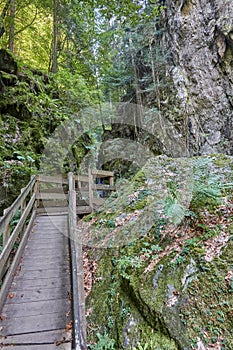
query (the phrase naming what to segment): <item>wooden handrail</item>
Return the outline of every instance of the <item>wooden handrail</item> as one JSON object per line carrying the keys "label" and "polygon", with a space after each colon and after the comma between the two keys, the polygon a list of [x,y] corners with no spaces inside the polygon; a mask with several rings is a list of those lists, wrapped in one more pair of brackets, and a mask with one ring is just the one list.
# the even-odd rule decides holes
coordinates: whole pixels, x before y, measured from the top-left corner
{"label": "wooden handrail", "polygon": [[68,180],[67,177],[61,176],[49,176],[40,174],[39,176],[38,174],[38,178],[39,182],[43,183],[47,183],[62,184],[68,184]]}
{"label": "wooden handrail", "polygon": [[69,235],[71,258],[71,264],[72,286],[73,325],[73,350],[87,350],[86,341],[86,328],[84,323],[85,317],[85,307],[82,306],[85,305],[84,296],[83,270],[82,263],[82,240],[76,236],[76,225],[77,227],[76,219],[76,199],[75,182],[74,175],[71,173],[68,174],[69,192],[69,215],[68,219],[69,225]]}
{"label": "wooden handrail", "polygon": [[[21,193],[11,206],[6,210],[4,211],[4,215],[1,219],[0,224],[0,232],[3,236],[3,249],[0,255],[0,279],[3,279],[0,294],[0,311],[3,306],[10,286],[14,277],[16,270],[26,244],[28,236],[32,226],[35,216],[35,206],[37,186],[37,177],[33,176],[28,184],[25,188],[21,190]],[[20,210],[20,217],[18,222],[12,232],[10,228],[10,223],[19,208]],[[11,254],[13,248],[15,243],[20,236],[20,244],[14,257],[13,261],[10,262]],[[26,226],[26,220],[30,217],[29,223]],[[30,199],[26,198],[30,197]],[[21,236],[21,232],[23,235]]]}
{"label": "wooden handrail", "polygon": [[23,204],[25,200],[29,194],[32,190],[36,182],[36,176],[33,176],[27,186],[23,189],[21,193],[9,208],[7,208],[4,212],[4,214],[0,221],[0,234],[3,234],[3,241],[3,245],[5,245],[8,239],[8,237],[4,237],[8,234],[7,229],[7,227],[19,208],[23,207]]}

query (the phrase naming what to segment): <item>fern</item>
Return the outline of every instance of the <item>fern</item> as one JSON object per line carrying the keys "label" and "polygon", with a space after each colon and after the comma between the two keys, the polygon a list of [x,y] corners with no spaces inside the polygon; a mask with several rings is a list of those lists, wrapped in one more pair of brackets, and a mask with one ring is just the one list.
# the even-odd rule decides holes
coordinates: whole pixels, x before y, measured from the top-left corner
{"label": "fern", "polygon": [[115,340],[110,338],[106,333],[103,335],[102,335],[99,333],[97,333],[98,342],[96,344],[90,345],[90,349],[95,350],[115,350]]}
{"label": "fern", "polygon": [[167,197],[165,201],[164,212],[167,217],[176,225],[180,224],[184,217],[186,213],[186,209],[179,203],[178,199],[170,195],[170,196]]}
{"label": "fern", "polygon": [[210,205],[215,206],[221,204],[222,198],[222,190],[224,186],[221,176],[218,174],[214,173],[210,167],[210,160],[201,158],[194,162],[194,178],[193,193],[193,197],[192,204],[195,206],[199,206],[201,207]]}

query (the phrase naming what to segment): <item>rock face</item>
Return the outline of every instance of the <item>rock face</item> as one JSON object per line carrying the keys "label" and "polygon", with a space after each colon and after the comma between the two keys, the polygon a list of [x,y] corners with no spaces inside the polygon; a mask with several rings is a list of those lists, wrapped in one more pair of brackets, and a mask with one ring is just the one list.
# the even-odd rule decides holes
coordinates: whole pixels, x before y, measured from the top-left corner
{"label": "rock face", "polygon": [[164,39],[164,43],[171,52],[171,59],[168,69],[168,74],[171,78],[173,85],[170,92],[173,96],[167,104],[163,112],[167,117],[176,121],[186,139],[190,154],[208,154],[216,152],[223,152],[227,154],[233,154],[233,11],[232,0],[165,0],[166,9],[163,14],[167,29]]}
{"label": "rock face", "polygon": [[[88,296],[86,303],[87,308],[88,338],[90,342],[95,341],[97,332],[115,339],[115,349],[138,350],[142,349],[155,350],[186,350],[197,349],[201,350],[222,349],[229,350],[233,348],[232,319],[233,302],[232,298],[233,286],[233,268],[232,264],[233,230],[232,219],[233,157],[220,154],[190,158],[171,158],[160,156],[153,158],[129,181],[118,183],[116,192],[105,203],[105,207],[79,222],[79,228],[84,234],[84,243],[89,259],[87,264],[85,255],[85,280],[90,282],[92,273],[94,284],[91,291],[87,282],[86,289]],[[100,348],[100,340],[98,344],[94,349]]]}

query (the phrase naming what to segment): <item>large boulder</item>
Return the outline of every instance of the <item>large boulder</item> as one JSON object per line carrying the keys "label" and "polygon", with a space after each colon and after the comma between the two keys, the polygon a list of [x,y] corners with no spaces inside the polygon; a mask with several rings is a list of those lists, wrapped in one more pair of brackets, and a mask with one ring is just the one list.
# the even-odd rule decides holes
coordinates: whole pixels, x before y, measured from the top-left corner
{"label": "large boulder", "polygon": [[122,181],[117,184],[117,191],[105,203],[104,207],[78,224],[84,235],[85,256],[84,254],[85,282],[87,295],[88,331],[89,342],[95,340],[96,331],[115,340],[115,349],[182,350],[200,349],[204,350],[215,349],[232,349],[233,271],[232,265],[233,231],[232,221],[233,157],[218,154],[206,157],[172,159],[165,156],[159,156],[150,160],[130,181]]}

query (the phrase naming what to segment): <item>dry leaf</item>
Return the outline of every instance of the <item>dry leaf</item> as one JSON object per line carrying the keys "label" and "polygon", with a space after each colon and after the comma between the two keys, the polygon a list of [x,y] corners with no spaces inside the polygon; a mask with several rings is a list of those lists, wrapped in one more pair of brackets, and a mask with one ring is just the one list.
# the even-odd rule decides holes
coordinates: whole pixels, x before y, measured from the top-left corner
{"label": "dry leaf", "polygon": [[229,270],[225,278],[226,283],[229,288],[231,284],[231,282],[233,279],[233,271]]}
{"label": "dry leaf", "polygon": [[72,328],[73,323],[71,320],[66,326],[66,332],[69,332]]}

